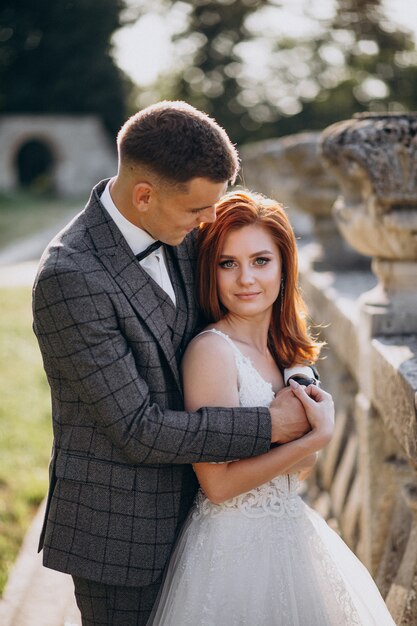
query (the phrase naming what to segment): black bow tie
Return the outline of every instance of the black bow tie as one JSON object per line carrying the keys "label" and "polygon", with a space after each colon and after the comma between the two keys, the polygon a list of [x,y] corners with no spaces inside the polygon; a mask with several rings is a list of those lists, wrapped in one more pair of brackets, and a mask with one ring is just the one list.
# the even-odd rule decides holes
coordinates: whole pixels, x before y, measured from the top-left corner
{"label": "black bow tie", "polygon": [[143,260],[145,258],[160,247],[161,247],[163,242],[162,242],[158,240],[149,245],[145,250],[136,255],[136,259],[139,261]]}

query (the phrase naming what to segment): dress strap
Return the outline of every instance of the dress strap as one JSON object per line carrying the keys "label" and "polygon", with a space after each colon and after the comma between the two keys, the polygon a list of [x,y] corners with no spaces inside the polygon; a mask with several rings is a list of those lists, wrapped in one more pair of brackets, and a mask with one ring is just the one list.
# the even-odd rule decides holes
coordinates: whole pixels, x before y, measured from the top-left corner
{"label": "dress strap", "polygon": [[252,363],[250,357],[244,355],[228,335],[214,328],[203,330],[200,334],[211,333],[221,336],[230,346],[234,353],[237,372],[237,381],[240,406],[269,406],[275,396],[272,385],[269,381],[266,381]]}
{"label": "dress strap", "polygon": [[248,359],[240,350],[235,344],[231,338],[226,334],[219,330],[214,328],[210,328],[212,329],[207,329],[202,331],[195,336],[197,337],[204,334],[209,333],[213,333],[223,338],[232,348],[235,354],[236,359],[238,362],[247,361]]}

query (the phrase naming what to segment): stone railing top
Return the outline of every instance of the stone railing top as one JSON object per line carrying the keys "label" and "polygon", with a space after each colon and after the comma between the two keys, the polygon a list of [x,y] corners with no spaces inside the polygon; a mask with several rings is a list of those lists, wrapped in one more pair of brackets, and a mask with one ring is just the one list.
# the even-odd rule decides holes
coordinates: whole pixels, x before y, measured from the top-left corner
{"label": "stone railing top", "polygon": [[331,208],[337,195],[338,187],[336,179],[329,169],[323,167],[320,154],[320,132],[311,131],[253,143],[242,147],[241,151],[245,183],[263,192],[276,198],[294,209],[302,211],[314,217],[328,217],[331,213]]}

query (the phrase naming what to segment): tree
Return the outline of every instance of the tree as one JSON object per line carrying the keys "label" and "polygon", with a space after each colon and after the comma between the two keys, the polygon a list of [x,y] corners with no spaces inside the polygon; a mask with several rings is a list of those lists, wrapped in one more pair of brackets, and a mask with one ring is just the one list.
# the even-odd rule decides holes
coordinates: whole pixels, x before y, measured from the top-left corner
{"label": "tree", "polygon": [[247,17],[266,4],[268,0],[185,0],[189,7],[189,17],[187,27],[175,37],[174,41],[179,47],[185,40],[191,51],[186,58],[187,62],[173,78],[163,76],[159,81],[160,93],[166,97],[183,99],[212,115],[226,128],[233,140],[240,141],[248,136],[257,124],[249,114],[247,105],[240,98],[242,89],[239,82],[242,69],[242,60],[237,51],[237,45],[251,38],[245,24]]}
{"label": "tree", "polygon": [[124,6],[124,0],[37,0],[3,0],[0,7],[0,113],[94,113],[100,116],[109,132],[115,134],[125,117],[125,98],[128,88],[128,81],[112,60],[110,38],[113,32],[121,25],[120,14]]}
{"label": "tree", "polygon": [[[176,45],[195,41],[194,46],[174,79],[162,76],[158,84],[164,97],[183,98],[212,114],[238,143],[311,129],[320,129],[335,121],[350,117],[356,112],[367,110],[398,110],[415,109],[417,105],[417,58],[415,44],[410,33],[394,30],[385,17],[380,0],[337,0],[333,16],[319,17],[316,3],[305,2],[304,11],[315,27],[311,34],[296,38],[282,35],[283,29],[270,29],[270,52],[264,63],[251,73],[244,69],[244,47],[257,42],[265,43],[267,39],[264,26],[257,31],[250,28],[249,22],[252,14],[269,11],[271,27],[275,22],[282,27],[281,7],[292,8],[291,3],[278,0],[181,0],[190,6],[187,27],[176,37]],[[172,6],[173,2],[163,1]]]}
{"label": "tree", "polygon": [[351,117],[357,111],[395,111],[414,110],[417,103],[417,56],[415,43],[410,33],[394,28],[385,16],[380,0],[339,0],[334,17],[323,31],[322,35],[310,43],[310,56],[308,63],[310,74],[314,81],[317,94],[314,98],[300,97],[302,108],[300,112],[287,121],[286,126],[290,133],[299,129],[301,123],[304,128],[318,129],[338,120]]}

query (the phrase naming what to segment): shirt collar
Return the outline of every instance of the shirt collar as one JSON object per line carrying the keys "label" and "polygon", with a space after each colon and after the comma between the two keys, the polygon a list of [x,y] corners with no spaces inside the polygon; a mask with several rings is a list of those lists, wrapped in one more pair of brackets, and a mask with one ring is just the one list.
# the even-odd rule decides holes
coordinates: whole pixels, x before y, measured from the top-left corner
{"label": "shirt collar", "polygon": [[101,196],[101,203],[110,215],[135,255],[139,254],[155,241],[146,231],[136,226],[124,217],[115,204],[111,196],[110,189],[113,179],[110,179],[107,184],[103,193]]}

